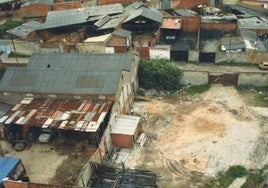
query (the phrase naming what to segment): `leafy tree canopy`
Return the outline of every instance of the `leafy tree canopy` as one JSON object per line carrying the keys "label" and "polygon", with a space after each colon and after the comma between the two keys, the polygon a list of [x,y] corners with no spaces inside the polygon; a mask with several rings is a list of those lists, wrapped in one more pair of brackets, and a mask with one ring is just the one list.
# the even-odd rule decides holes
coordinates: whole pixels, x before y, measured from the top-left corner
{"label": "leafy tree canopy", "polygon": [[0,25],[0,36],[2,37],[6,32],[6,31],[14,28],[22,24],[22,22],[14,20],[8,19],[4,24]]}
{"label": "leafy tree canopy", "polygon": [[179,89],[180,88],[180,84],[181,72],[179,68],[169,61],[164,59],[155,59],[153,60],[149,60],[141,61],[139,64],[138,74],[140,86],[146,89],[154,89],[163,90],[174,91]]}

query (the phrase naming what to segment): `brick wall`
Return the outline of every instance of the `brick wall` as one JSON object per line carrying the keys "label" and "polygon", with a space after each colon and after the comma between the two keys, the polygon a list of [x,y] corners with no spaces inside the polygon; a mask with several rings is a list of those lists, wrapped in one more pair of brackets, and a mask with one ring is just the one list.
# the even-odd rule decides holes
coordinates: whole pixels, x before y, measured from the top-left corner
{"label": "brick wall", "polygon": [[27,6],[20,8],[18,11],[18,15],[19,13],[20,17],[28,17],[26,18],[33,17],[42,17],[42,16],[46,17],[48,12],[51,11],[51,7],[50,5],[38,4],[35,4]]}
{"label": "brick wall", "polygon": [[198,16],[194,16],[196,17],[181,17],[183,20],[183,31],[186,32],[197,32],[199,30],[200,24],[200,17]]}
{"label": "brick wall", "polygon": [[101,5],[109,4],[118,3],[126,4],[130,4],[137,1],[133,0],[98,0],[98,4]]}
{"label": "brick wall", "polygon": [[81,2],[79,1],[70,1],[72,2],[68,2],[56,3],[52,5],[52,9],[53,11],[60,10],[70,9],[81,8],[82,6],[81,7]]}
{"label": "brick wall", "polygon": [[190,9],[194,7],[198,7],[197,6],[202,4],[203,5],[209,5],[209,0],[197,0],[199,1],[195,0],[173,0],[172,3],[172,8],[176,9],[179,8]]}
{"label": "brick wall", "polygon": [[237,29],[237,24],[235,23],[231,23],[232,22],[228,23],[201,23],[201,26],[199,26],[203,29],[210,30],[217,29],[215,30],[220,30],[224,32],[229,31],[236,31]]}
{"label": "brick wall", "polygon": [[21,182],[8,180],[4,180],[3,183],[4,183],[4,187],[7,188],[71,188],[71,186],[61,186],[45,184],[35,183],[30,182],[26,183],[27,182]]}

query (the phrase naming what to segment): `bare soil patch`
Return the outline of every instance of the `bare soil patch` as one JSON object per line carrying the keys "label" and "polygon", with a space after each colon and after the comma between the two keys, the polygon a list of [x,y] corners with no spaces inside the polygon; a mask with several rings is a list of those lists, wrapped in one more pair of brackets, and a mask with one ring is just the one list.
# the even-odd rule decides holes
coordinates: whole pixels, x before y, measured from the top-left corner
{"label": "bare soil patch", "polygon": [[[267,121],[267,117],[263,116],[268,109],[266,108],[255,110],[246,104],[235,88],[215,85],[207,92],[201,95],[189,96],[181,94],[170,96],[157,100],[153,99],[147,102],[136,102],[134,106],[147,113],[144,119],[143,126],[143,130],[147,135],[147,141],[145,147],[132,150],[135,155],[131,155],[125,165],[130,168],[140,167],[158,172],[160,177],[159,187],[201,187],[208,176],[214,176],[220,171],[226,170],[233,165],[242,165],[249,169],[259,168],[268,163],[268,158],[265,153],[268,148],[267,144],[263,144],[264,140],[267,136],[267,131],[264,131],[263,124]],[[261,112],[262,116],[258,116]]]}

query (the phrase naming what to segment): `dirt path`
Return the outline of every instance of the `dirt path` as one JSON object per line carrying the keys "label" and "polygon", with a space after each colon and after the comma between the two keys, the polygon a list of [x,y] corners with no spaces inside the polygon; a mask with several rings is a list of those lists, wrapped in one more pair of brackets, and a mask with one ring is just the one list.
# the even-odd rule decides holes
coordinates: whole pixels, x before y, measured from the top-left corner
{"label": "dirt path", "polygon": [[[130,157],[126,164],[130,168],[138,167],[144,168],[158,172],[160,177],[159,187],[201,187],[207,176],[214,176],[220,171],[228,169],[229,166],[236,165],[242,165],[248,168],[257,168],[267,164],[268,157],[265,153],[268,148],[265,140],[267,131],[263,131],[263,125],[266,120],[263,116],[259,116],[258,110],[254,111],[246,105],[236,90],[232,87],[213,86],[208,92],[198,96],[191,97],[179,95],[158,100],[152,100],[148,102],[137,102],[135,106],[148,114],[143,124],[143,130],[147,135],[148,140],[146,144],[142,149],[133,151],[136,157]],[[263,108],[261,114],[265,114],[268,108]]]}

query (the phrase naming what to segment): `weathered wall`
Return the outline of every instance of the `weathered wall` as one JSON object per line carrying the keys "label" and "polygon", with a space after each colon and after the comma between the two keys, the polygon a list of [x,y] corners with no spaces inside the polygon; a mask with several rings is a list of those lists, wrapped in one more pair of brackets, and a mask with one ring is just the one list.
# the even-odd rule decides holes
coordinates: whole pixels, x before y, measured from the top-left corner
{"label": "weathered wall", "polygon": [[0,11],[0,19],[4,19],[11,18],[15,19],[16,18],[31,18],[31,17],[35,18],[46,17],[46,16],[49,11],[51,11],[51,7],[50,5],[38,4],[34,4],[32,5],[26,6],[16,10],[4,11]]}
{"label": "weathered wall", "polygon": [[36,53],[40,52],[39,44],[34,42],[16,42],[14,43],[16,50],[16,51],[18,54],[29,55],[33,55],[31,54]]}
{"label": "weathered wall", "polygon": [[7,11],[0,11],[0,19],[13,18],[35,18],[46,17],[48,12],[54,10],[60,10],[77,8],[81,8],[81,2],[79,1],[72,1],[68,2],[56,3],[52,5],[40,4],[34,4],[22,7],[20,9]]}
{"label": "weathered wall", "polygon": [[124,148],[132,148],[133,146],[134,140],[132,135],[115,134],[111,134],[112,142],[112,143],[115,147]]}
{"label": "weathered wall", "polygon": [[158,45],[156,49],[156,47],[151,47],[149,52],[150,56],[150,59],[161,59],[161,58],[170,60],[170,45],[169,47],[165,47],[167,46],[165,45],[161,47],[161,45]]}
{"label": "weathered wall", "polygon": [[199,1],[195,0],[172,0],[172,8],[176,9],[179,8],[190,9],[198,6],[199,5],[209,5],[209,0],[197,0]]}
{"label": "weathered wall", "polygon": [[208,82],[208,72],[204,71],[193,71],[183,70],[181,81],[181,84],[186,85],[190,84],[193,85],[198,85],[207,84]]}
{"label": "weathered wall", "polygon": [[100,5],[111,4],[116,3],[129,4],[137,1],[135,0],[98,0],[98,4]]}
{"label": "weathered wall", "polygon": [[238,62],[247,63],[247,56],[245,52],[230,53],[222,52],[217,52],[216,54],[215,61],[216,63],[225,62]]}
{"label": "weathered wall", "polygon": [[128,50],[127,47],[123,46],[114,46],[114,52],[117,53],[127,53]]}
{"label": "weathered wall", "polygon": [[28,6],[22,7],[18,10],[18,15],[19,13],[20,17],[24,17],[28,18],[35,17],[46,17],[48,12],[52,10],[51,7],[51,5],[39,4],[33,4]]}
{"label": "weathered wall", "polygon": [[188,55],[188,60],[191,62],[199,62],[199,51],[189,50]]}
{"label": "weathered wall", "polygon": [[237,29],[237,24],[235,23],[230,22],[228,23],[201,23],[200,26],[202,29],[211,30],[215,29],[218,30],[225,32],[236,31]]}
{"label": "weathered wall", "polygon": [[199,16],[195,16],[193,17],[181,17],[182,20],[183,18],[183,28],[182,28],[184,32],[198,32],[200,25],[200,18]]}
{"label": "weathered wall", "polygon": [[68,188],[68,187],[70,188],[70,186],[66,186],[54,185],[45,184],[29,182],[21,182],[8,180],[4,180],[3,183],[4,183],[4,187],[7,188]]}
{"label": "weathered wall", "polygon": [[81,2],[82,1],[71,1],[69,2],[55,3],[52,5],[52,9],[53,11],[60,10],[71,9],[80,8],[82,7]]}
{"label": "weathered wall", "polygon": [[267,61],[268,59],[268,52],[261,52],[251,51],[247,51],[247,62],[251,63],[252,64],[258,64],[264,61]]}
{"label": "weathered wall", "polygon": [[[249,85],[264,86],[268,86],[268,71],[265,71],[261,72],[240,72],[238,78],[238,85]],[[182,74],[181,83],[185,85],[189,84],[190,82],[193,86],[194,85],[208,84],[208,77],[210,73],[207,71],[200,71],[182,70],[183,73]],[[211,72],[211,74],[219,75],[223,73],[215,73]]]}
{"label": "weathered wall", "polygon": [[108,125],[103,135],[99,144],[99,148],[91,158],[90,160],[93,162],[97,162],[102,163],[105,158],[105,157],[111,150],[113,146],[112,145],[112,141],[110,132],[111,126],[113,126],[115,122],[118,115],[127,113],[130,109],[130,106],[134,98],[134,91],[135,93],[137,86],[138,88],[137,77],[137,71],[139,59],[138,57],[134,55],[134,57],[132,65],[131,72],[125,71],[123,71],[120,79],[118,83],[117,91],[111,111],[109,120]]}
{"label": "weathered wall", "polygon": [[84,166],[78,177],[76,184],[77,186],[82,187],[87,187],[87,185],[90,180],[92,174],[92,170],[90,162],[90,159]]}
{"label": "weathered wall", "polygon": [[264,86],[268,86],[268,73],[267,71],[262,73],[258,72],[247,72],[239,73],[238,85],[247,85]]}
{"label": "weathered wall", "polygon": [[93,43],[78,43],[77,42],[76,47],[79,53],[105,53],[105,44],[101,42],[97,43],[97,42]]}

